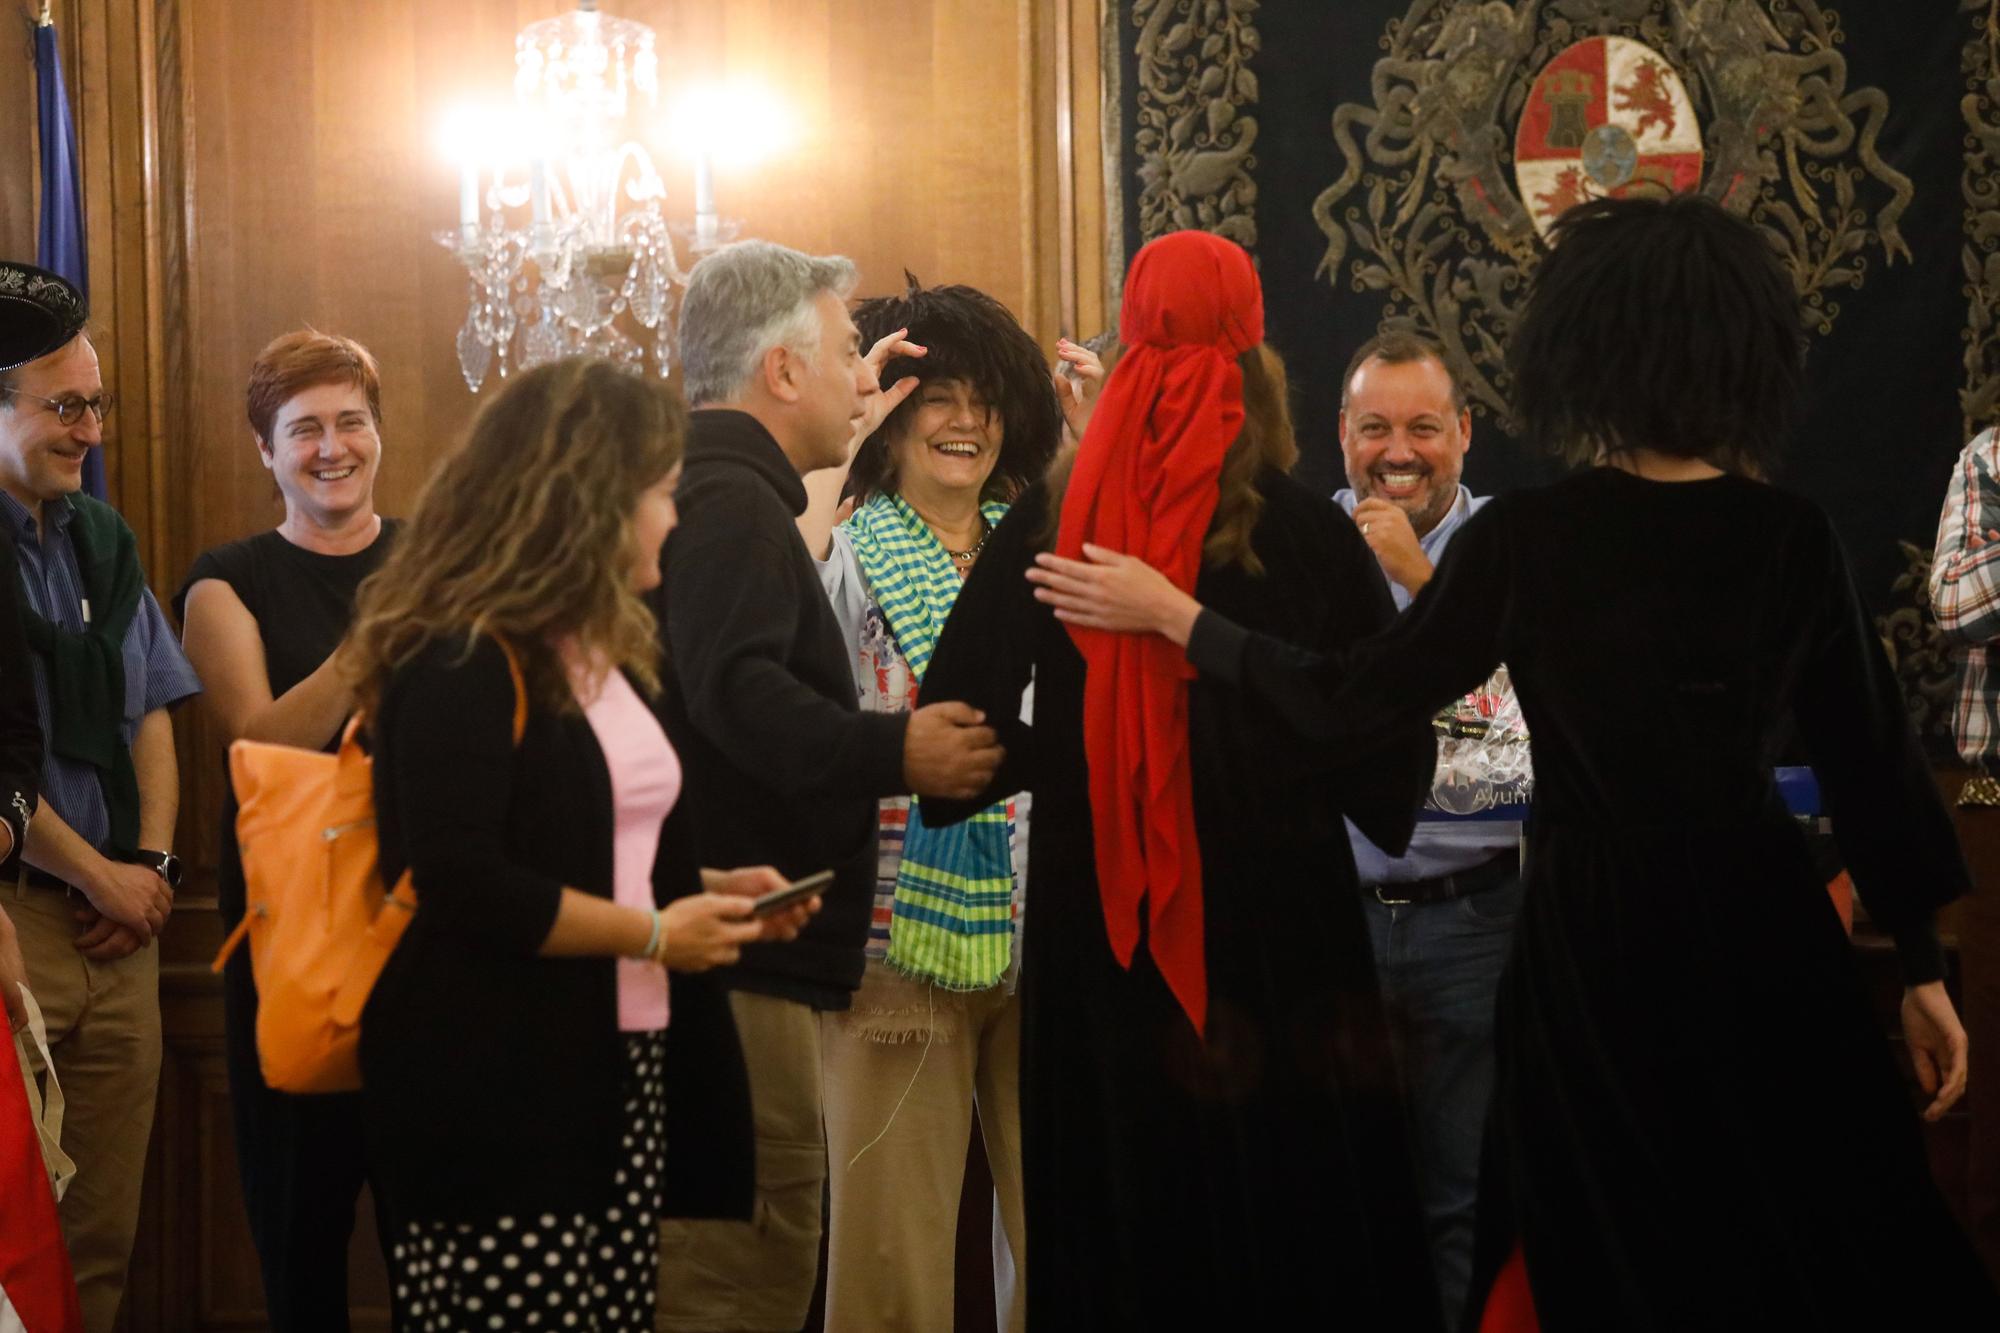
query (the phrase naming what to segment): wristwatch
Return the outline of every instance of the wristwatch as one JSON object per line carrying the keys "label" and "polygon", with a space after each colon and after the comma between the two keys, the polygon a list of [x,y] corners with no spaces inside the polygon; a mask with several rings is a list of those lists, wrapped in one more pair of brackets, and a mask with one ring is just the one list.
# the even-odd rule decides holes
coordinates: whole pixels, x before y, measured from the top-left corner
{"label": "wristwatch", "polygon": [[171,890],[178,890],[182,882],[183,868],[181,859],[173,853],[142,849],[133,854],[133,863],[144,865],[156,872]]}

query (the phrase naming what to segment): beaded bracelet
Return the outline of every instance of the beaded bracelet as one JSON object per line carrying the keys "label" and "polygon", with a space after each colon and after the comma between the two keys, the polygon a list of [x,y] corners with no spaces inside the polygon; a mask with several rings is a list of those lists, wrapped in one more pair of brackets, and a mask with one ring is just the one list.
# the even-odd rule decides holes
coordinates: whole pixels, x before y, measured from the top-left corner
{"label": "beaded bracelet", "polygon": [[653,944],[649,947],[648,956],[652,961],[666,967],[667,934],[665,922],[666,911],[662,909],[654,912],[656,935]]}

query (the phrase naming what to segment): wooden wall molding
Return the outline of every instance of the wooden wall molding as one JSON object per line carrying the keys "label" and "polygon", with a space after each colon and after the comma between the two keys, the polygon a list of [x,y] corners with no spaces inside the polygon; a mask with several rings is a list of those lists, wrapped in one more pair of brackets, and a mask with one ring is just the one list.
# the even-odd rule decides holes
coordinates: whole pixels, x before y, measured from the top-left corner
{"label": "wooden wall molding", "polygon": [[[97,346],[118,405],[106,451],[112,499],[134,526],[152,587],[164,604],[201,549],[268,527],[278,516],[242,420],[242,380],[252,355],[274,334],[306,323],[355,336],[375,350],[384,375],[384,512],[406,513],[423,479],[478,407],[458,375],[452,337],[464,313],[465,279],[429,233],[454,215],[455,179],[433,145],[443,108],[462,98],[507,95],[515,30],[569,6],[560,0],[54,0],[78,122]],[[795,102],[806,143],[763,172],[717,172],[721,201],[753,234],[858,260],[866,289],[893,286],[906,266],[928,282],[974,282],[1008,303],[1043,344],[1103,330],[1113,318],[1104,118],[1109,0],[806,0],[781,6],[685,0],[610,0],[613,9],[656,26],[673,70],[760,75]],[[261,1286],[240,1203],[223,1062],[220,987],[206,967],[222,937],[214,899],[215,831],[224,796],[220,740],[197,706],[176,716],[183,793],[177,843],[191,870],[161,947],[165,1058],[146,1202],[122,1326],[132,1331],[262,1328]],[[354,1248],[356,1327],[386,1327],[385,1290],[366,1217]],[[680,160],[660,151],[671,191]]]}

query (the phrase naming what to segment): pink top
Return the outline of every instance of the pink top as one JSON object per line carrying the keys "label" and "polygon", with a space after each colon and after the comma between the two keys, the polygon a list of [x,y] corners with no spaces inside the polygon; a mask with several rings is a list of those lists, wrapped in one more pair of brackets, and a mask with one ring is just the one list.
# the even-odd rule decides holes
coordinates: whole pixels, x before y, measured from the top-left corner
{"label": "pink top", "polygon": [[[652,878],[663,822],[680,794],[683,773],[677,756],[650,709],[619,670],[592,669],[566,649],[572,687],[600,745],[610,775],[614,806],[613,899],[623,905],[654,911]],[[621,1031],[650,1031],[666,1028],[670,1016],[666,968],[649,960],[617,958],[618,1022]]]}

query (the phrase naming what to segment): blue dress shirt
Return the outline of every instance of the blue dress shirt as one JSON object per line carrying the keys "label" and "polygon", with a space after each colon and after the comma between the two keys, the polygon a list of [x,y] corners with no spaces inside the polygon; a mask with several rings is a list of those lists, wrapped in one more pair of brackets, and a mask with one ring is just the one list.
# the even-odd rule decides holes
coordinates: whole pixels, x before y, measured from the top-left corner
{"label": "blue dress shirt", "polygon": [[[46,524],[38,524],[28,509],[12,496],[0,490],[0,517],[15,533],[25,605],[59,627],[80,634],[87,628],[80,568],[69,528],[75,514],[67,497],[43,504]],[[129,746],[144,715],[200,693],[201,685],[151,590],[146,588],[121,646],[126,689],[121,734]],[[42,801],[90,845],[101,850],[109,836],[109,817],[96,767],[58,755],[50,748],[44,757]],[[53,734],[46,660],[38,653],[29,654],[39,721],[45,735]]]}
{"label": "blue dress shirt", "polygon": [[[1404,857],[1391,857],[1373,844],[1351,821],[1347,823],[1359,880],[1365,886],[1405,883],[1456,873],[1479,865],[1519,843],[1522,826],[1515,821],[1420,821]],[[1473,496],[1460,484],[1458,497],[1444,518],[1418,541],[1422,550],[1435,567],[1455,531],[1490,498]],[[1391,579],[1388,586],[1399,612],[1406,610],[1412,600],[1409,592]],[[1342,489],[1333,497],[1348,515],[1352,515],[1359,498],[1352,489]]]}

